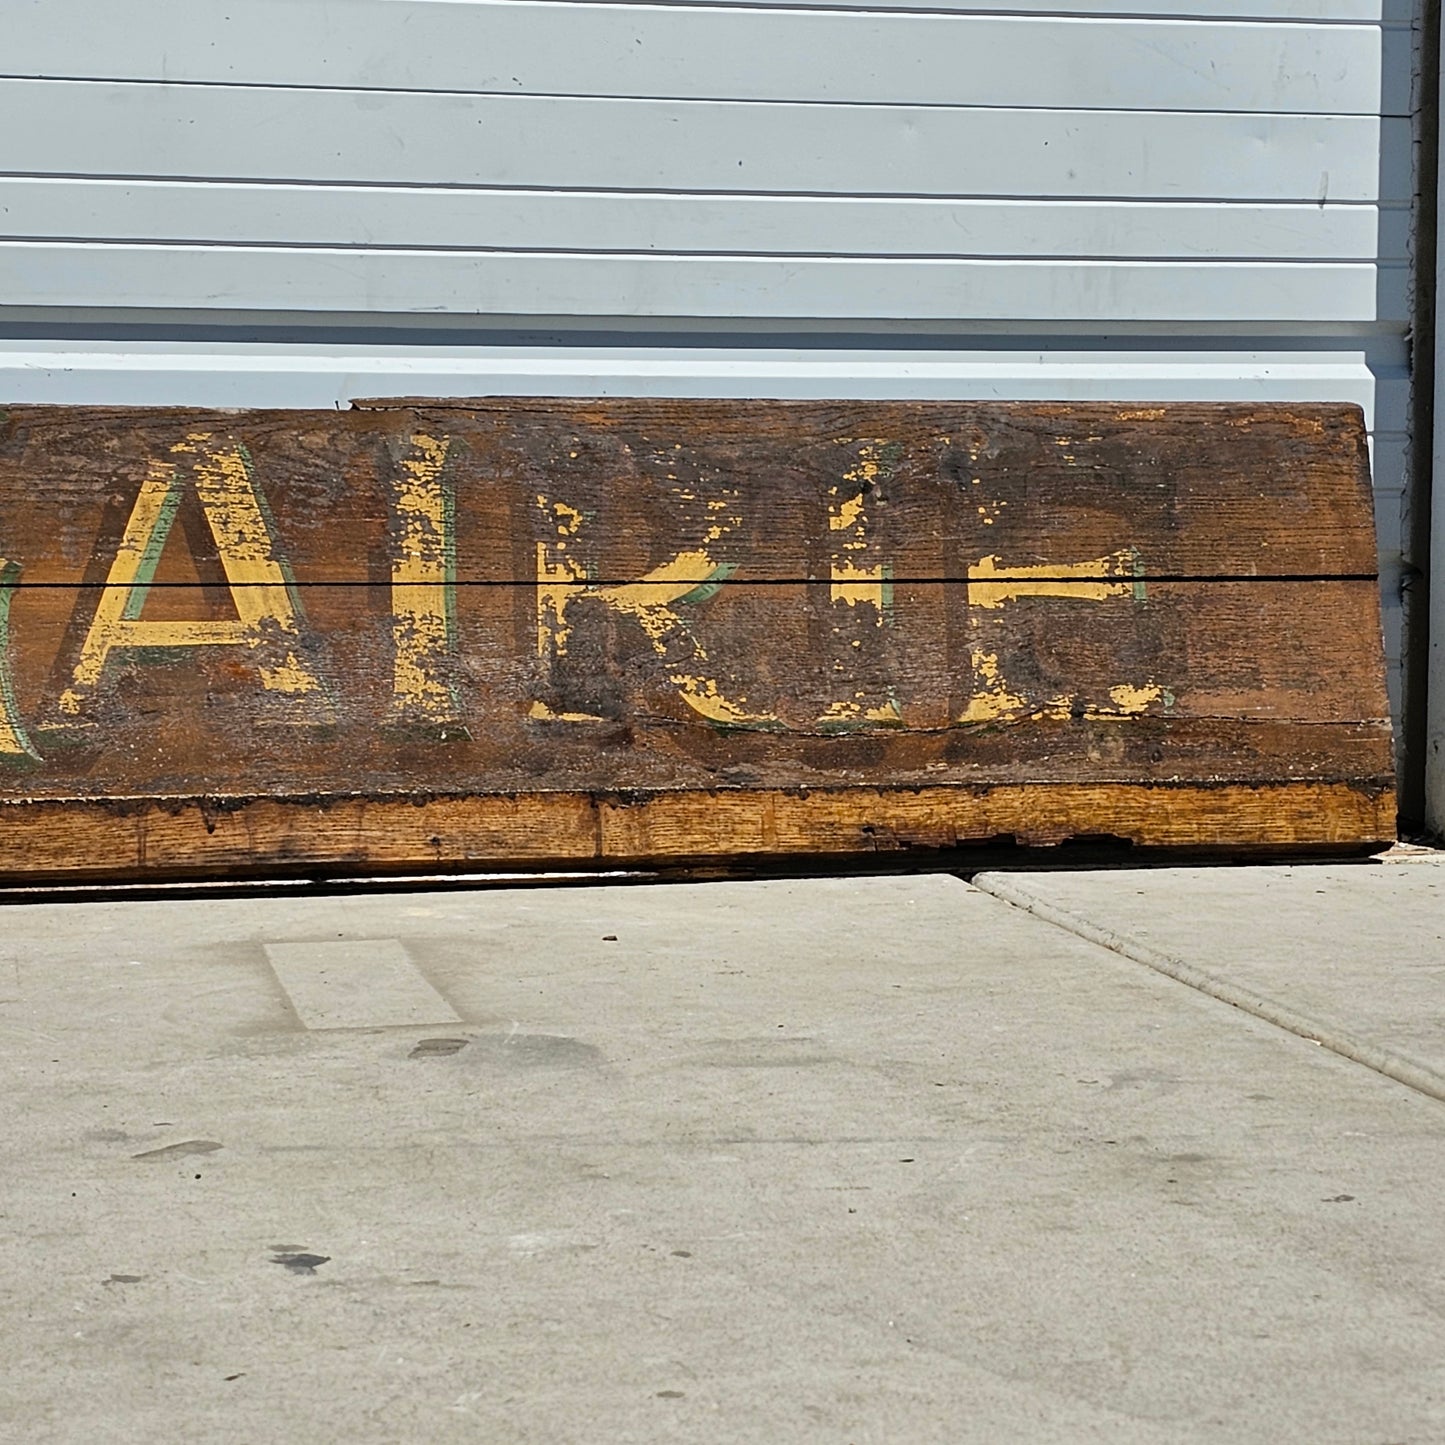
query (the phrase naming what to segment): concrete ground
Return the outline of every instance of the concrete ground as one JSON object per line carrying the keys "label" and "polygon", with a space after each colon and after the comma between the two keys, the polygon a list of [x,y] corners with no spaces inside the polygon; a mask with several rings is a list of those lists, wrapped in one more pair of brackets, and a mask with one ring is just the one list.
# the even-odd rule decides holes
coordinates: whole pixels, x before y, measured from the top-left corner
{"label": "concrete ground", "polygon": [[1441,1442],[1445,1429],[1445,859],[1435,855],[1349,866],[941,876],[690,885],[13,905],[0,913],[0,1077],[9,1106],[0,1143],[0,1439],[20,1441],[955,1442]]}

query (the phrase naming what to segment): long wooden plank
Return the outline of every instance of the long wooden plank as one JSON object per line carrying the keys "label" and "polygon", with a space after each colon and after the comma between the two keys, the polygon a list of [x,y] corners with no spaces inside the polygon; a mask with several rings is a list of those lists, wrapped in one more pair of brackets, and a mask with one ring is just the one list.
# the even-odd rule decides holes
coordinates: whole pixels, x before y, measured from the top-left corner
{"label": "long wooden plank", "polygon": [[0,131],[7,136],[6,169],[13,174],[319,181],[844,194],[1408,202],[1410,195],[1410,122],[1362,116],[1250,115],[872,105],[787,104],[551,98],[7,80],[0,82]]}
{"label": "long wooden plank", "polygon": [[[431,0],[248,0],[243,8],[222,0],[48,0],[18,9],[7,28],[4,71],[26,77],[578,96],[955,105],[1376,115],[1409,113],[1408,35],[1371,26],[1165,21],[1131,18],[894,13],[575,3],[435,3]],[[1386,33],[1406,57],[1385,56]]]}
{"label": "long wooden plank", "polygon": [[1281,785],[1043,786],[702,792],[391,799],[346,796],[325,802],[261,798],[223,806],[207,798],[115,805],[81,802],[0,805],[0,879],[31,881],[133,878],[237,877],[282,873],[418,872],[457,869],[716,865],[720,859],[743,865],[782,858],[904,858],[925,867],[933,851],[981,843],[1051,846],[1081,838],[1158,849],[1223,850],[1233,855],[1306,848],[1346,854],[1363,852],[1395,836],[1395,799],[1390,790],[1326,782]]}
{"label": "long wooden plank", "polygon": [[776,255],[981,257],[1167,260],[1406,261],[1409,211],[1370,205],[934,199],[687,195],[404,187],[9,178],[0,182],[5,239],[255,244],[373,248]]}
{"label": "long wooden plank", "polygon": [[[511,793],[833,788],[844,782],[902,787],[1020,784],[1145,786],[1170,782],[1388,782],[1388,713],[1378,678],[1379,639],[1353,626],[1375,606],[1373,582],[1112,584],[1059,581],[870,584],[851,573],[843,583],[597,584],[560,595],[556,585],[406,589],[397,622],[389,587],[299,585],[291,592],[297,642],[274,648],[228,640],[238,611],[221,582],[151,586],[138,629],[113,622],[129,595],[119,589],[18,586],[9,597],[12,709],[30,747],[5,756],[20,772],[10,785],[33,799]],[[449,644],[425,641],[432,618],[450,621]],[[118,640],[96,665],[97,640],[110,636]],[[1261,651],[1265,631],[1289,644]]]}
{"label": "long wooden plank", "polygon": [[[1125,575],[1142,579],[1370,577],[1376,567],[1372,533],[1359,522],[1371,505],[1367,455],[1359,411],[1335,406],[1192,406],[684,401],[651,399],[484,398],[471,401],[367,402],[354,414],[283,411],[219,415],[192,411],[13,407],[0,431],[0,507],[9,555],[29,558],[20,587],[98,585],[128,512],[154,466],[195,467],[194,446],[220,457],[243,456],[277,526],[295,577],[312,583],[372,584],[394,526],[398,481],[432,447],[452,513],[448,582],[536,587],[539,546],[553,547],[561,512],[578,516],[562,548],[587,578],[614,583],[642,578],[680,553],[710,557],[702,573],[765,583],[828,579],[841,558],[884,567],[896,581],[977,580],[982,559],[994,554],[1008,567],[1037,567],[1056,557],[1055,538],[1068,537],[1075,561],[1132,552]],[[864,532],[836,537],[845,512]],[[44,474],[49,508],[29,501]],[[1204,427],[1219,431],[1219,443],[1200,446]]]}
{"label": "long wooden plank", "polygon": [[786,258],[445,252],[24,242],[0,242],[0,302],[63,307],[185,307],[203,301],[214,307],[330,312],[362,309],[411,314],[724,317],[1129,322],[1358,323],[1409,319],[1409,268],[1366,263],[1046,261]]}
{"label": "long wooden plank", "polygon": [[1332,408],[497,401],[376,404],[348,414],[147,412],[15,408],[0,425],[0,875],[303,867],[666,862],[1109,835],[1148,845],[1363,845],[1385,836],[1393,803],[1364,433],[1358,411]]}

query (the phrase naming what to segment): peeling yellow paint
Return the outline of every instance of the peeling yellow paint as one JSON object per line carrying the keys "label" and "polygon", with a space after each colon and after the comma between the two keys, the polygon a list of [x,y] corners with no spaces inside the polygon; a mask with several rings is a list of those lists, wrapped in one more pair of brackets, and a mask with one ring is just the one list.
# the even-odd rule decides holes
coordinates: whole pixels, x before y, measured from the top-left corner
{"label": "peeling yellow paint", "polygon": [[964,712],[957,718],[960,723],[990,722],[1018,716],[1029,708],[1026,699],[1010,691],[1003,676],[998,654],[975,648],[972,655],[972,664],[975,680],[975,689]]}
{"label": "peeling yellow paint", "polygon": [[[996,555],[985,556],[967,570],[970,607],[993,609],[1024,596],[1052,596],[1074,601],[1099,602],[1122,596],[1143,597],[1143,575],[1138,552],[1128,547],[1105,556],[1073,564],[1052,563],[1004,569]],[[1172,694],[1152,680],[1141,684],[1120,683],[1108,691],[1114,708],[1079,707],[1076,699],[1066,695],[1033,702],[1013,691],[1004,676],[998,654],[975,645],[971,655],[976,689],[958,720],[963,723],[1014,721],[1027,717],[1055,720],[1085,718],[1102,720],[1137,715],[1162,700],[1167,707],[1173,704]]]}
{"label": "peeling yellow paint", "polygon": [[559,536],[572,536],[577,533],[584,519],[583,513],[563,503],[552,503],[552,510],[556,518],[556,529]]}
{"label": "peeling yellow paint", "polygon": [[[719,569],[709,554],[702,548],[679,553],[669,561],[651,570],[636,582],[599,587],[592,590],[593,595],[624,611],[660,605],[670,605],[695,588],[714,579]],[[666,589],[660,596],[658,588]]]}
{"label": "peeling yellow paint", "polygon": [[1109,696],[1118,706],[1122,712],[1133,715],[1146,711],[1149,707],[1165,698],[1165,689],[1159,685],[1152,682],[1139,686],[1122,684],[1109,689]]}
{"label": "peeling yellow paint", "polygon": [[968,568],[970,605],[982,608],[995,608],[1023,596],[1054,596],[1084,601],[1101,601],[1111,597],[1131,595],[1136,585],[1136,555],[1132,549],[1122,549],[1106,556],[1073,564],[1054,563],[1002,569],[996,555],[985,556]]}
{"label": "peeling yellow paint", "polygon": [[418,432],[411,437],[411,454],[403,459],[390,485],[394,524],[391,597],[394,652],[392,720],[456,727],[463,736],[457,700],[441,669],[455,647],[454,595],[455,543],[451,504],[443,476],[450,441]]}
{"label": "peeling yellow paint", "polygon": [[[829,526],[832,531],[843,530],[862,526],[864,522],[864,503],[861,495],[846,497],[830,510]],[[838,488],[830,488],[831,494],[836,497]]]}
{"label": "peeling yellow paint", "polygon": [[[566,603],[572,592],[586,581],[585,571],[579,563],[565,555],[565,542],[550,544],[540,541],[536,546],[537,587],[536,598],[537,656],[566,655],[570,630],[565,621]],[[556,522],[558,534],[564,537],[576,537],[585,518],[581,512],[562,503],[553,503],[545,494],[537,493],[534,500],[541,511]]]}
{"label": "peeling yellow paint", "polygon": [[[681,639],[690,647],[692,664],[707,664],[707,654],[673,607],[688,593],[720,576],[724,572],[703,549],[681,553],[636,582],[590,589],[589,594],[638,622],[659,656],[668,657],[673,639]],[[714,678],[679,667],[667,675],[689,706],[712,722],[733,726],[775,726],[779,720],[771,714],[749,711],[745,697],[736,703],[723,694]]]}
{"label": "peeling yellow paint", "polygon": [[[59,712],[75,720],[100,684],[111,652],[117,649],[165,649],[215,645],[242,646],[258,654],[257,671],[265,689],[307,702],[297,720],[309,722],[330,721],[333,710],[316,675],[300,659],[297,650],[303,618],[250,476],[248,461],[236,444],[212,446],[212,433],[196,432],[169,450],[183,462],[152,461],[132,509],[69,685],[58,701]],[[233,621],[195,620],[144,621],[140,613],[181,498],[187,471],[192,480],[226,577],[237,618]]]}
{"label": "peeling yellow paint", "polygon": [[957,719],[961,723],[1015,721],[1025,718],[1059,721],[1072,719],[1106,721],[1143,714],[1154,704],[1164,700],[1166,706],[1172,703],[1172,696],[1164,687],[1152,682],[1139,685],[1121,684],[1108,690],[1115,707],[1111,709],[1094,706],[1078,708],[1075,699],[1067,695],[1055,696],[1036,704],[1009,690],[997,654],[975,649],[973,656],[976,689],[966,709]]}
{"label": "peeling yellow paint", "polygon": [[[851,487],[834,486],[829,489],[829,532],[848,534],[835,549],[831,565],[831,600],[853,607],[869,606],[875,609],[875,622],[879,627],[885,624],[890,601],[888,569],[883,565],[865,566],[853,558],[839,553],[865,553],[869,550],[867,498],[869,490],[883,472],[882,449],[889,443],[880,439],[860,443],[857,464],[843,473],[843,483],[853,483]],[[851,444],[851,439],[840,439],[840,444]]]}
{"label": "peeling yellow paint", "polygon": [[[672,673],[670,679],[679,689],[684,700],[699,714],[720,725],[754,728],[771,728],[781,725],[773,714],[749,712],[744,706],[733,702],[721,693],[714,679],[681,673]],[[706,661],[706,655],[698,648],[699,660]]]}
{"label": "peeling yellow paint", "polygon": [[875,609],[875,624],[882,627],[885,622],[885,596],[888,580],[884,566],[858,567],[848,558],[836,558],[832,564],[830,596],[832,601],[844,603],[851,607],[866,605]]}
{"label": "peeling yellow paint", "polygon": [[528,713],[531,718],[541,721],[559,721],[571,723],[605,721],[601,716],[586,713],[554,710],[539,700],[532,703]]}
{"label": "peeling yellow paint", "polygon": [[1164,701],[1166,706],[1172,703],[1172,695],[1163,687],[1151,682],[1138,686],[1122,684],[1109,689],[1109,696],[1115,705],[1112,709],[1093,706],[1077,709],[1074,698],[1059,695],[1036,709],[1034,715],[1054,720],[1062,720],[1074,717],[1102,721],[1140,715],[1156,702]]}
{"label": "peeling yellow paint", "polygon": [[[537,644],[539,657],[565,656],[572,631],[565,618],[570,603],[584,595],[636,620],[660,657],[671,661],[680,642],[688,655],[687,662],[670,667],[667,678],[690,708],[714,723],[742,727],[774,727],[779,720],[771,714],[749,710],[745,699],[731,700],[703,670],[708,655],[676,608],[689,594],[726,576],[728,569],[713,558],[706,546],[720,539],[742,519],[732,515],[714,519],[706,530],[704,546],[683,551],[634,582],[604,585],[590,584],[582,567],[573,558],[557,555],[561,548],[537,544]],[[537,505],[569,520],[569,536],[578,533],[584,514],[538,494]],[[590,720],[590,715],[556,714],[548,711],[548,716],[568,720]],[[726,500],[712,499],[706,505],[714,514],[728,506]]]}
{"label": "peeling yellow paint", "polygon": [[[882,458],[884,449],[890,445],[887,439],[878,438],[860,442],[859,461],[856,466],[843,474],[844,479],[862,484],[871,484],[877,481],[883,470]],[[856,443],[859,439],[845,439],[842,444]]]}
{"label": "peeling yellow paint", "polygon": [[18,563],[0,557],[0,757],[12,765],[22,760],[39,762],[39,755],[32,746],[18,715],[9,660],[9,611],[13,590],[19,579],[21,569]]}
{"label": "peeling yellow paint", "polygon": [[[890,453],[898,450],[897,444],[883,439],[839,438],[839,444],[858,447],[856,463],[843,473],[839,484],[829,488],[829,530],[834,539],[830,568],[830,601],[852,609],[871,608],[871,614],[858,619],[881,630],[891,622],[892,596],[891,570],[886,563],[867,561],[872,545],[870,507],[876,497],[876,484],[892,473]],[[898,705],[890,689],[887,696],[870,698],[860,690],[853,698],[829,702],[817,722],[823,728],[851,728],[869,724],[896,725],[901,720]],[[855,634],[848,638],[849,650],[861,652],[863,639]],[[855,664],[835,663],[834,672],[848,673]],[[856,630],[856,621],[846,630]]]}
{"label": "peeling yellow paint", "polygon": [[900,706],[895,698],[889,697],[882,706],[864,707],[855,701],[842,700],[831,703],[821,716],[820,722],[825,725],[830,724],[854,725],[870,723],[896,725],[902,722]]}

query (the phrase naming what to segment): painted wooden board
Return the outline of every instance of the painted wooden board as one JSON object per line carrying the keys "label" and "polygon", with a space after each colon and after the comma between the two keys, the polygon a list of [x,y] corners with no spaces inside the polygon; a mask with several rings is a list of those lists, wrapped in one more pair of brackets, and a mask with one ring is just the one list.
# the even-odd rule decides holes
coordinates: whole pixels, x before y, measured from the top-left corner
{"label": "painted wooden board", "polygon": [[[907,98],[918,104],[1010,106],[1035,104],[1041,95],[1058,108],[1408,115],[1409,32],[1373,26],[1214,20],[1200,25],[1137,17],[888,13],[865,11],[580,3],[576,0],[476,0],[463,4],[418,0],[250,0],[242,7],[225,0],[49,0],[16,8],[6,28],[5,73],[19,76],[433,92],[875,103]],[[1406,62],[1384,54],[1398,45]]]}
{"label": "painted wooden board", "polygon": [[565,864],[660,865],[1108,837],[1156,847],[1361,847],[1391,836],[1394,807],[1365,438],[1359,410],[1345,407],[509,400],[364,404],[350,413],[12,408],[0,428],[0,878]]}
{"label": "painted wooden board", "polygon": [[6,136],[5,170],[8,174],[391,183],[819,194],[1374,202],[1410,201],[1410,121],[1358,115],[1237,114],[944,106],[715,102],[349,91],[0,79],[0,132]]}

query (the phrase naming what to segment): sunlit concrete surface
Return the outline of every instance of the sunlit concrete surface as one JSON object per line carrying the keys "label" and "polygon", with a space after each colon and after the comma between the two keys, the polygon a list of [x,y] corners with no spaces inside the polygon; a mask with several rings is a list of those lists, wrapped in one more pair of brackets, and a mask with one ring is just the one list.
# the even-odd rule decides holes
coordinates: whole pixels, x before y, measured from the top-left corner
{"label": "sunlit concrete surface", "polygon": [[[0,1436],[21,1441],[627,1441],[1432,1442],[1445,1438],[1445,1104],[952,878],[887,879],[11,906],[0,914],[0,1070],[8,1106],[0,1142],[0,1301],[4,1322]],[[1250,871],[1226,903],[1238,939],[1298,927],[1270,874]],[[364,988],[327,992],[348,944],[357,970],[384,970],[370,1017]],[[1397,971],[1352,966],[1362,1007],[1378,1008]],[[1160,875],[1088,875],[1116,892],[1167,887]],[[1387,889],[1374,907],[1393,916],[1420,905]],[[396,1024],[399,998],[444,1021]],[[1321,871],[1321,911],[1342,893]],[[1308,973],[1315,952],[1276,965]]]}
{"label": "sunlit concrete surface", "polygon": [[1143,961],[1181,968],[1201,984],[1294,1014],[1302,1028],[1329,1042],[1351,1041],[1373,1057],[1400,1059],[1427,1086],[1445,1096],[1445,853],[1401,848],[1379,860],[1356,864],[981,874],[979,884],[1044,912],[1050,919]]}

